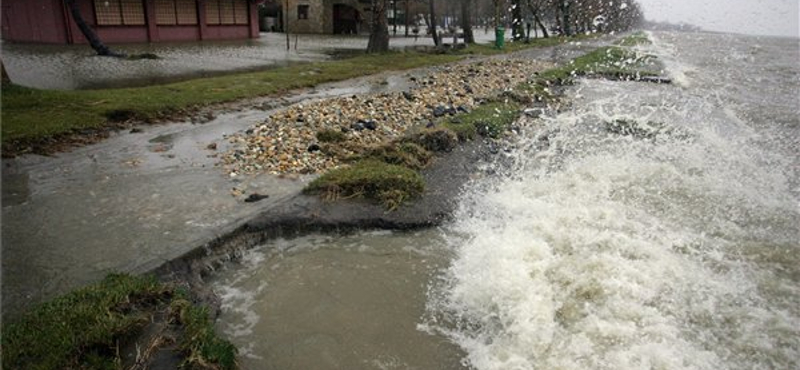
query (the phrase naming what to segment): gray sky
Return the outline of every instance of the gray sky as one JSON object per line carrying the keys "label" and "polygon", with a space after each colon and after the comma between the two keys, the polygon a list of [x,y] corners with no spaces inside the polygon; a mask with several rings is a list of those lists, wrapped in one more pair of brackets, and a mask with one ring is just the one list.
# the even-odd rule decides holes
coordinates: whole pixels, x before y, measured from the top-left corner
{"label": "gray sky", "polygon": [[675,23],[683,22],[693,24],[708,30],[763,35],[776,35],[800,37],[800,33],[798,24],[800,17],[799,0],[638,0],[644,10],[647,19],[658,21],[667,21]]}

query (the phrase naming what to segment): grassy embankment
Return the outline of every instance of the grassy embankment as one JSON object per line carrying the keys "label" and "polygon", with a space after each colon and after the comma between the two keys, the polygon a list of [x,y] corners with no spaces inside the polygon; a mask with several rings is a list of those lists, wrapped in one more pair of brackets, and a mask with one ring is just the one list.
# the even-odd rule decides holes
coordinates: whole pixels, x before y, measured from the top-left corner
{"label": "grassy embankment", "polygon": [[[206,309],[190,304],[185,293],[149,278],[111,275],[101,283],[78,290],[36,307],[17,320],[4,323],[2,335],[3,368],[54,369],[70,368],[117,369],[137,359],[125,358],[122,348],[140,338],[143,331],[158,323],[165,324],[158,333],[147,340],[140,355],[147,357],[160,350],[174,349],[180,352],[188,368],[219,369],[236,369],[234,346],[216,336]],[[366,151],[348,168],[329,172],[310,185],[306,191],[326,194],[332,198],[361,195],[377,199],[390,209],[422,193],[425,183],[418,171],[429,163],[434,153],[451,150],[459,141],[473,140],[478,134],[498,138],[517,117],[527,95],[532,99],[555,99],[547,88],[554,83],[568,83],[569,77],[613,67],[614,71],[627,68],[632,75],[634,64],[626,62],[630,56],[627,52],[604,48],[577,59],[566,66],[545,72],[517,88],[522,93],[509,96],[500,94],[468,113],[440,119],[435,128],[418,130],[404,138]],[[254,96],[247,86],[261,85],[263,95],[299,86],[316,78],[320,82],[329,80],[331,71],[341,69],[343,74],[353,73],[353,64],[362,58],[324,68],[325,64],[300,66],[274,71],[207,79],[141,89],[107,90],[108,96],[96,91],[74,92],[56,92],[10,87],[3,88],[3,140],[11,140],[6,135],[7,115],[14,116],[18,125],[25,116],[37,123],[63,117],[73,124],[44,126],[25,134],[18,132],[15,137],[29,137],[82,127],[102,126],[109,109],[127,109],[136,117],[150,117],[199,104]],[[398,64],[407,66],[446,60],[454,56],[425,56],[419,55]],[[319,141],[334,144],[343,138],[335,132],[320,132]],[[170,103],[159,101],[180,91],[192,96]],[[73,115],[82,112],[78,117],[94,120],[92,125],[80,126]],[[375,63],[383,58],[391,58],[395,63],[398,56],[363,56]],[[360,70],[385,68],[373,63],[370,67],[359,65]],[[141,105],[124,105],[125,101],[144,101]],[[327,72],[305,73],[316,69]]]}
{"label": "grassy embankment", "polygon": [[135,88],[67,91],[33,89],[9,84],[2,87],[2,142],[9,147],[4,149],[9,154],[16,154],[6,149],[14,148],[18,151],[25,151],[24,147],[64,135],[115,126],[118,122],[132,119],[138,121],[149,122],[172,116],[188,113],[202,106],[282,93],[289,90],[393,70],[402,70],[448,63],[472,56],[506,53],[529,48],[548,46],[586,37],[581,36],[572,38],[560,38],[536,39],[529,43],[509,43],[504,50],[497,50],[488,45],[474,45],[465,49],[443,53],[409,52],[393,52],[376,55],[358,55],[348,59],[296,65],[257,72],[241,73],[160,85]]}
{"label": "grassy embankment", "polygon": [[[614,79],[634,80],[647,75],[656,75],[647,69],[654,57],[640,54],[628,47],[610,46],[599,48],[564,65],[543,72],[516,87],[512,93],[506,92],[493,97],[486,97],[486,103],[469,112],[452,117],[439,119],[434,128],[413,131],[406,137],[366,151],[364,155],[351,159],[353,165],[330,171],[315,180],[303,190],[309,194],[318,194],[330,200],[360,196],[380,202],[391,211],[407,200],[421,195],[425,185],[419,170],[425,167],[436,152],[450,151],[458,141],[474,140],[478,135],[498,139],[519,116],[521,108],[534,101],[552,101],[559,98],[552,92],[553,87],[571,84],[576,77],[595,76]],[[617,45],[638,45],[649,41],[643,33],[637,33],[619,41]]]}
{"label": "grassy embankment", "polygon": [[[151,279],[112,274],[102,282],[70,293],[35,307],[19,318],[4,323],[2,334],[2,368],[33,369],[58,369],[69,368],[116,369],[140,361],[160,350],[175,350],[180,352],[187,368],[220,369],[235,369],[236,347],[216,336],[206,309],[190,303],[184,292]],[[391,70],[399,70],[447,63],[472,55],[488,55],[565,42],[570,39],[554,39],[527,44],[510,44],[503,52],[487,46],[475,46],[448,54],[392,53],[381,55],[362,55],[350,59],[280,68],[261,72],[236,74],[140,88],[76,91],[50,91],[7,85],[2,86],[2,139],[4,145],[56,139],[61,135],[113,126],[115,120],[133,119],[146,121],[190,111],[204,105],[279,93],[287,90]],[[431,151],[444,150],[454,144],[455,135],[446,130],[421,133],[416,139],[373,149],[336,182],[351,182],[362,188],[360,192],[379,198],[389,207],[396,207],[411,194],[419,194],[425,185],[416,170],[423,168],[431,159]],[[146,339],[137,359],[126,358],[122,348],[140,339],[145,331],[152,330],[154,325],[163,325],[157,334]],[[380,177],[368,179],[368,183],[379,183],[388,177],[391,182],[379,185],[358,185],[359,179],[380,172]],[[321,134],[320,141],[336,142],[340,137],[335,133]],[[472,113],[493,115],[494,110],[487,107]],[[398,179],[405,179],[402,189],[398,189]]]}
{"label": "grassy embankment", "polygon": [[[116,369],[131,366],[135,363],[148,364],[150,356],[163,349],[176,351],[183,360],[183,367],[193,369],[236,369],[236,348],[230,343],[217,337],[206,309],[190,303],[185,293],[173,287],[159,283],[154,278],[110,275],[100,283],[77,290],[36,307],[15,321],[4,324],[2,335],[3,368],[40,370],[51,369]],[[153,325],[161,325],[147,341],[136,347],[137,356],[128,359],[122,349],[133,344],[147,327],[153,331]]]}

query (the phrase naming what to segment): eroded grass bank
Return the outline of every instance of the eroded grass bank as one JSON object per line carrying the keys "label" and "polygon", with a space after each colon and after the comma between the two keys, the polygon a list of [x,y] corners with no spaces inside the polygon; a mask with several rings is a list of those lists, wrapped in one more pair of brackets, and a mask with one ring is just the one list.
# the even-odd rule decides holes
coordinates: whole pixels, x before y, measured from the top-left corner
{"label": "eroded grass bank", "polygon": [[[128,368],[131,364],[161,351],[176,353],[187,368],[224,369],[235,368],[236,349],[214,333],[208,313],[204,308],[192,304],[186,293],[175,287],[161,284],[152,279],[117,275],[112,275],[100,283],[74,292],[44,304],[30,311],[17,321],[4,323],[2,338],[3,368],[40,369],[83,368],[102,369]],[[639,63],[629,63],[631,55],[626,52],[602,48],[557,69],[541,73],[513,89],[485,99],[485,103],[466,113],[442,118],[431,128],[420,128],[402,139],[374,148],[358,158],[352,158],[352,166],[326,174],[308,188],[308,192],[339,198],[363,196],[376,199],[391,209],[423,193],[425,184],[419,173],[438,152],[450,150],[461,141],[474,140],[480,137],[501,137],[518,117],[522,108],[533,102],[545,103],[561,98],[552,92],[555,84],[570,83],[571,79],[564,76],[578,76],[612,66],[620,68],[630,76],[639,74]],[[336,144],[343,140],[337,132],[319,132],[320,142]],[[137,355],[128,356],[125,347],[142,341]],[[157,333],[151,336],[142,333]]]}
{"label": "eroded grass bank", "polygon": [[[110,275],[101,282],[72,292],[36,307],[15,321],[4,323],[2,337],[2,366],[7,369],[111,369],[148,368],[155,357],[172,358],[186,369],[236,369],[236,347],[215,335],[209,314],[205,308],[191,303],[188,294],[173,286],[160,283],[150,277],[135,277],[127,275]],[[166,356],[154,356],[161,351],[167,351]]]}
{"label": "eroded grass bank", "polygon": [[486,45],[473,45],[465,49],[442,52],[392,52],[384,54],[359,55],[346,59],[288,66],[265,71],[234,74],[145,87],[116,89],[66,91],[33,89],[15,85],[4,85],[2,89],[2,132],[3,154],[12,155],[37,150],[36,144],[46,144],[69,134],[86,134],[94,130],[118,127],[120,122],[131,121],[150,122],[188,114],[203,106],[282,93],[291,90],[388,71],[404,70],[448,63],[468,57],[512,52],[530,48],[549,46],[589,37],[584,35],[569,38],[553,37],[546,39],[535,39],[528,43],[510,43],[501,51]]}
{"label": "eroded grass bank", "polygon": [[[624,80],[639,80],[646,76],[657,76],[659,68],[654,56],[643,54],[626,46],[610,46],[599,48],[558,67],[547,70],[531,77],[527,81],[507,90],[495,92],[493,96],[483,97],[483,103],[471,111],[439,119],[432,127],[413,130],[404,137],[368,150],[362,156],[340,159],[351,161],[350,165],[330,171],[309,184],[303,191],[308,194],[317,194],[328,200],[334,200],[361,197],[380,202],[389,210],[395,209],[404,202],[421,196],[425,188],[425,183],[420,173],[437,153],[449,151],[460,142],[470,141],[482,137],[493,139],[500,139],[519,117],[523,109],[535,103],[546,106],[556,105],[563,99],[556,91],[582,77],[597,77]],[[617,45],[640,45],[649,42],[645,34],[637,33],[619,41]],[[342,143],[343,138],[339,138],[334,145]],[[339,151],[331,150],[331,156]]]}

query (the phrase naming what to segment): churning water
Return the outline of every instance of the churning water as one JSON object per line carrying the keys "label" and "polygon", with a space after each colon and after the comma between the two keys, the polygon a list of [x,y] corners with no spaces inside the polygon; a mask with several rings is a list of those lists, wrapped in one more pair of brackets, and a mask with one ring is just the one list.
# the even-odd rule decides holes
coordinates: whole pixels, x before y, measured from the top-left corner
{"label": "churning water", "polygon": [[[243,350],[252,368],[300,368],[431,369],[469,367],[479,369],[800,369],[800,73],[798,40],[711,34],[658,33],[646,51],[658,55],[676,84],[670,85],[585,80],[570,92],[575,104],[566,112],[523,124],[523,136],[497,176],[476,181],[464,191],[455,223],[419,234],[361,235],[358,240],[335,238],[321,242],[303,238],[293,242],[293,262],[282,253],[255,251],[242,269],[222,273],[215,286],[223,293],[225,311],[219,325]],[[303,250],[300,245],[329,245]],[[282,250],[279,243],[263,250]],[[312,319],[324,327],[308,326]],[[295,305],[278,311],[280,304]]]}
{"label": "churning water", "polygon": [[448,336],[466,351],[469,365],[483,369],[798,369],[800,358],[800,220],[798,92],[798,40],[716,35],[659,34],[651,51],[664,59],[678,84],[671,86],[585,80],[574,90],[575,108],[532,127],[507,177],[472,187],[465,195],[450,237],[456,256],[429,298],[429,316],[422,327]]}

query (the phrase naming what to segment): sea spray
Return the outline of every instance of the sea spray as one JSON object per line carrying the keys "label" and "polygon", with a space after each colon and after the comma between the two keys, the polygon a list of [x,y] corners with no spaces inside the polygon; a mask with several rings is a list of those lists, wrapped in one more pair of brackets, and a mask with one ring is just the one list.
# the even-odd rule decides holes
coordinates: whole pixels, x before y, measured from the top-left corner
{"label": "sea spray", "polygon": [[[454,224],[449,228],[450,242],[457,256],[430,293],[424,328],[447,335],[465,350],[468,364],[478,369],[750,369],[797,368],[800,355],[800,259],[797,255],[800,226],[793,157],[781,148],[765,147],[765,139],[776,136],[768,125],[753,122],[732,107],[737,98],[726,92],[730,87],[697,80],[674,87],[592,80],[582,82],[570,92],[575,98],[573,110],[532,123],[512,168],[497,172],[510,175],[484,179],[465,192]],[[608,129],[610,121],[636,125],[637,130]]]}

